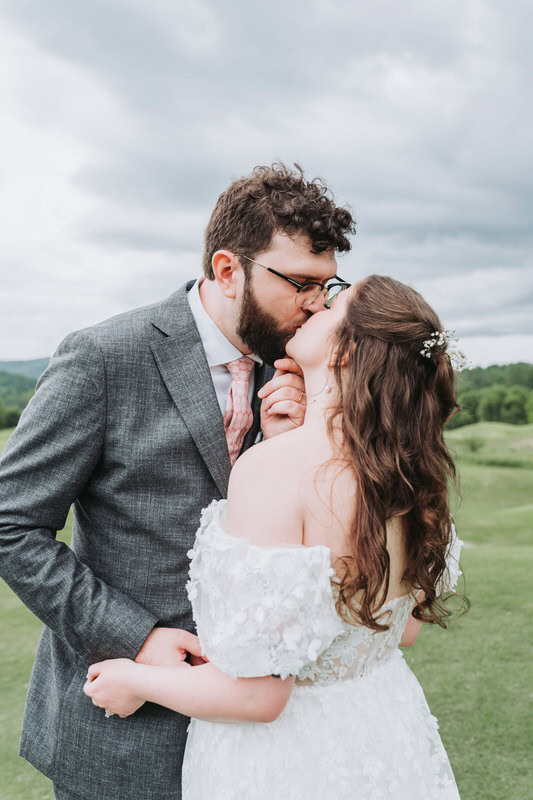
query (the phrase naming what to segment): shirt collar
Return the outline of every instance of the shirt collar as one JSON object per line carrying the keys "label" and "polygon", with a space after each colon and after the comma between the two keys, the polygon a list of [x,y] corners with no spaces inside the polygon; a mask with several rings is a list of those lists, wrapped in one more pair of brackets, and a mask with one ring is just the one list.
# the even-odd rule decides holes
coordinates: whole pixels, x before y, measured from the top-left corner
{"label": "shirt collar", "polygon": [[[193,285],[187,295],[191,310],[198,329],[209,367],[223,365],[244,356],[224,335],[204,308],[200,297],[199,286],[206,279],[200,278]],[[262,366],[263,360],[254,353],[248,356]]]}

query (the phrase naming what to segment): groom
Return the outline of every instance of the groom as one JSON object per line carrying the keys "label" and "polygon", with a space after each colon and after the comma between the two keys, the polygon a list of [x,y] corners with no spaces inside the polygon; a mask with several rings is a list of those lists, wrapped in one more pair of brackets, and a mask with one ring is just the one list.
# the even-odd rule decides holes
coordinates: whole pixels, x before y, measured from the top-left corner
{"label": "groom", "polygon": [[[285,343],[312,313],[322,309],[323,287],[336,274],[335,251],[349,251],[353,222],[350,212],[336,206],[319,182],[307,182],[301,172],[278,165],[257,168],[248,176],[233,182],[218,199],[205,233],[204,278],[189,282],[165,301],[127,313],[67,336],[53,357],[0,462],[0,574],[45,625],[30,683],[21,740],[21,755],[52,780],[58,800],[180,800],[180,770],[189,720],[162,707],[146,704],[131,718],[106,717],[82,692],[89,663],[123,656],[152,664],[178,664],[189,651],[199,656],[186,590],[188,559],[202,508],[226,494],[230,468],[240,452],[253,445],[260,434],[270,437],[302,423],[305,407],[305,389],[297,366],[283,357]],[[71,504],[74,508],[72,550],[56,539],[56,531],[63,528]]]}

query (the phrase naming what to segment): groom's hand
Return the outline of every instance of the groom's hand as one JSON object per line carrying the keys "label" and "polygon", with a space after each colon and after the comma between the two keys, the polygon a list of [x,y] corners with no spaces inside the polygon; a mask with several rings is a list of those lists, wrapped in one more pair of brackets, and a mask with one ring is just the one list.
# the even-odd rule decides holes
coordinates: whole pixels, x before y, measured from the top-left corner
{"label": "groom's hand", "polygon": [[134,660],[138,663],[159,666],[175,666],[181,664],[191,653],[192,664],[202,664],[206,659],[202,656],[200,644],[198,637],[191,633],[182,629],[157,627],[152,630]]}
{"label": "groom's hand", "polygon": [[274,362],[276,371],[272,379],[258,391],[258,396],[262,399],[261,410],[261,426],[265,440],[300,426],[305,419],[306,401],[305,385],[302,370],[292,358],[287,357]]}

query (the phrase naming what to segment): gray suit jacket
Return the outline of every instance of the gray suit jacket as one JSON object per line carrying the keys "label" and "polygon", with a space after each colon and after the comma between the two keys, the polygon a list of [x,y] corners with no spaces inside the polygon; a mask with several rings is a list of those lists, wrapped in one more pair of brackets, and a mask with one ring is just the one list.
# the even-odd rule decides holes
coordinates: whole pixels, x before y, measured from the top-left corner
{"label": "gray suit jacket", "polygon": [[[129,719],[107,718],[82,692],[88,664],[112,657],[134,658],[154,624],[195,630],[185,589],[189,564],[186,554],[192,545],[201,509],[227,492],[230,465],[222,418],[201,341],[185,295],[192,281],[162,303],[130,312],[70,335],[61,343],[5,450],[0,465],[0,573],[21,599],[45,623],[29,688],[21,742],[21,755],[58,784],[92,800],[180,800],[180,773],[188,718],[148,703]],[[55,539],[73,503],[74,511],[72,550]],[[252,445],[259,429],[259,400],[254,396],[254,422],[242,448]],[[256,390],[273,375],[272,367],[256,367]]]}

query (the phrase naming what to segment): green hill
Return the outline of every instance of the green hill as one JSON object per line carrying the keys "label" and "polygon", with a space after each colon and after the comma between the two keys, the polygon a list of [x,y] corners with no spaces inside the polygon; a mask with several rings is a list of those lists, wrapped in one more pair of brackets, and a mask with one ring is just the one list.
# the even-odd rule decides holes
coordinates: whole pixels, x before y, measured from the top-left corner
{"label": "green hill", "polygon": [[0,454],[1,454],[12,432],[12,429],[3,429],[5,430],[0,430]]}
{"label": "green hill", "polygon": [[511,386],[519,385],[533,390],[533,363],[523,362],[516,362],[511,364],[499,365],[493,365],[486,367],[477,367],[465,370],[458,374],[457,381],[459,391],[466,389],[478,389],[491,387],[496,384],[500,385]]}
{"label": "green hill", "polygon": [[36,359],[24,361],[0,361],[0,372],[7,372],[26,376],[31,378],[38,379],[49,363],[49,358],[42,358],[40,359]]}
{"label": "green hill", "polygon": [[17,407],[20,411],[24,409],[33,393],[35,388],[36,380],[32,378],[19,374],[4,372],[0,371],[0,405],[6,407]]}
{"label": "green hill", "polygon": [[517,425],[495,422],[480,422],[446,432],[446,440],[453,455],[465,462],[489,466],[533,468],[533,424],[525,425]]}

